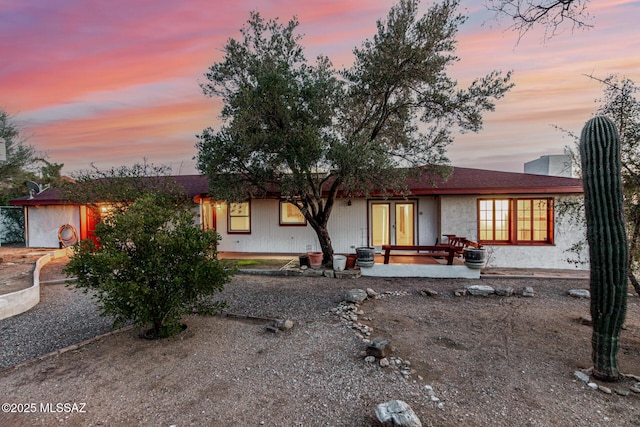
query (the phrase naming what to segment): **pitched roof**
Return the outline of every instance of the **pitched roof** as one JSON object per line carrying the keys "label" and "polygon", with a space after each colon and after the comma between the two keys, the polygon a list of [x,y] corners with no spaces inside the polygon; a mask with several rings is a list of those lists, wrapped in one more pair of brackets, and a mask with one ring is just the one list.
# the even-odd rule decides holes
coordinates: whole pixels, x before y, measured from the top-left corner
{"label": "pitched roof", "polygon": [[452,173],[446,181],[437,178],[432,181],[424,178],[419,181],[409,181],[409,187],[414,195],[461,195],[516,194],[572,193],[576,194],[583,193],[582,183],[580,179],[573,178],[510,172],[494,171],[468,168],[452,167]]}
{"label": "pitched roof", "polygon": [[[479,195],[502,194],[578,194],[583,192],[581,179],[572,178],[486,170],[467,168],[453,167],[451,176],[445,181],[439,178],[426,176],[419,179],[412,179],[408,182],[409,188],[414,195]],[[172,177],[179,185],[183,187],[189,196],[206,195],[208,191],[208,180],[206,176],[196,175],[179,175]],[[56,189],[51,189],[31,197],[27,196],[11,200],[11,205],[61,205],[69,203],[61,198]]]}
{"label": "pitched roof", "polygon": [[[34,197],[26,196],[10,200],[10,204],[19,206],[52,205],[66,205],[70,202],[65,199],[59,189],[50,189],[40,193],[32,196]],[[208,180],[206,176],[196,175],[179,175],[168,177],[176,181],[177,185],[183,188],[188,196],[192,198],[197,195],[206,194],[208,191]]]}

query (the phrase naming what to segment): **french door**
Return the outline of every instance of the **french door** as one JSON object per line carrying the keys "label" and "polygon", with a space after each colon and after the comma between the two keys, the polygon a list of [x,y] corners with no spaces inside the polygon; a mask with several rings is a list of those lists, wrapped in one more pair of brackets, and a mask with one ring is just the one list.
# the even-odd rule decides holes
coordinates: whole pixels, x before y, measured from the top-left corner
{"label": "french door", "polygon": [[415,245],[415,233],[416,229],[415,220],[416,203],[411,201],[385,201],[383,202],[371,202],[370,207],[370,227],[371,245],[379,249],[383,245],[391,244],[394,245]]}

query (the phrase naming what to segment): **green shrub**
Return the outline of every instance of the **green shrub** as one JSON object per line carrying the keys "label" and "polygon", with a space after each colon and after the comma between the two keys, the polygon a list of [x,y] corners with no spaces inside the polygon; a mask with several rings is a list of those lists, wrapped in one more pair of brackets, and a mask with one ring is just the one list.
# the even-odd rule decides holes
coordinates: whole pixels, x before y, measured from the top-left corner
{"label": "green shrub", "polygon": [[212,295],[222,290],[233,274],[233,270],[217,259],[216,244],[220,237],[213,231],[203,231],[193,222],[193,213],[182,206],[151,193],[140,198],[124,210],[115,210],[96,226],[97,246],[92,240],[84,240],[74,247],[75,251],[65,271],[67,275],[78,277],[77,286],[86,292],[95,291],[94,298],[101,306],[102,314],[115,318],[114,327],[132,321],[140,326],[151,325],[150,335],[158,338],[172,336],[182,330],[181,317],[194,311],[205,314],[213,314],[225,306],[224,301],[215,301]]}

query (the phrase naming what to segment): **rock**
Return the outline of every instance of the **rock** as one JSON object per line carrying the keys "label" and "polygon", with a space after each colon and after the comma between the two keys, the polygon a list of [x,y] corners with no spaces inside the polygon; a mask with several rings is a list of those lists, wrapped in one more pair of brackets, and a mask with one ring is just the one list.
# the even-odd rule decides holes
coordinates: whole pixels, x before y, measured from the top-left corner
{"label": "rock", "polygon": [[406,402],[399,400],[393,400],[376,406],[375,413],[378,420],[384,427],[422,427],[422,424],[416,414]]}
{"label": "rock", "polygon": [[466,287],[466,291],[470,294],[476,296],[487,296],[495,293],[495,289],[493,287],[485,285],[471,285]]}
{"label": "rock", "polygon": [[590,298],[590,291],[585,289],[573,289],[568,291],[568,295],[575,298],[582,298],[586,299]]}
{"label": "rock", "polygon": [[438,292],[430,289],[425,289],[419,292],[421,294],[425,296],[433,297],[438,296]]}
{"label": "rock", "polygon": [[586,385],[592,389],[597,390],[599,388],[597,384],[592,382],[588,382],[590,383],[586,383],[588,384]]}
{"label": "rock", "polygon": [[380,359],[379,363],[381,367],[388,367],[390,364],[389,360],[387,358],[384,358]]}
{"label": "rock", "polygon": [[630,387],[630,391],[634,392],[635,393],[640,393],[640,382],[636,383],[634,385]]}
{"label": "rock", "polygon": [[390,340],[381,338],[374,338],[371,342],[367,348],[367,354],[374,357],[379,359],[383,358],[387,358],[390,354],[392,350]]}
{"label": "rock", "polygon": [[534,289],[531,287],[525,287],[522,292],[522,296],[525,297],[534,297],[535,295]]}
{"label": "rock", "polygon": [[352,289],[348,291],[347,291],[345,295],[345,301],[352,303],[361,303],[367,299],[367,294],[364,290],[360,289]]}
{"label": "rock", "polygon": [[324,277],[331,278],[335,278],[335,274],[334,270],[330,269],[326,269],[328,270],[324,270],[323,275]]}
{"label": "rock", "polygon": [[584,325],[591,326],[592,326],[592,319],[591,317],[587,315],[583,315],[579,320],[580,323]]}
{"label": "rock", "polygon": [[280,332],[280,329],[275,326],[271,325],[269,325],[266,327],[266,331],[273,333],[277,333]]}
{"label": "rock", "polygon": [[366,361],[364,362],[371,363],[375,362],[376,358],[373,356],[367,356],[363,359]]}
{"label": "rock", "polygon": [[496,288],[495,291],[496,295],[500,296],[504,296],[508,297],[513,295],[514,291],[513,287],[507,286],[505,287]]}
{"label": "rock", "polygon": [[305,269],[307,270],[303,270],[303,276],[308,277],[322,277],[323,275],[323,270],[317,269]]}
{"label": "rock", "polygon": [[616,390],[615,388],[615,393],[621,396],[628,396],[630,393],[631,392],[627,389],[621,388],[617,388]]}
{"label": "rock", "polygon": [[459,297],[466,296],[467,292],[467,290],[465,289],[459,289],[452,291],[454,292],[454,296]]}
{"label": "rock", "polygon": [[587,374],[581,371],[575,371],[574,373],[575,377],[584,382],[587,383],[590,381],[590,376]]}
{"label": "rock", "polygon": [[370,297],[372,298],[378,296],[378,293],[374,290],[371,288],[367,288],[366,290],[366,294]]}
{"label": "rock", "polygon": [[606,394],[612,394],[612,392],[611,388],[604,386],[600,385],[598,388],[600,391]]}
{"label": "rock", "polygon": [[274,322],[274,326],[279,329],[282,330],[287,330],[292,329],[294,325],[293,321],[288,319],[284,320],[283,319],[279,319]]}

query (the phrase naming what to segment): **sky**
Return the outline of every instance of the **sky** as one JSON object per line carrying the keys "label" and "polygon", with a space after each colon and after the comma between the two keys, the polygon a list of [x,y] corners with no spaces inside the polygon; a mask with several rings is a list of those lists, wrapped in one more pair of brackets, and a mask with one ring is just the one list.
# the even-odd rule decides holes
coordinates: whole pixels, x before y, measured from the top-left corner
{"label": "sky", "polygon": [[[204,128],[220,126],[221,101],[204,96],[200,87],[209,66],[224,59],[223,47],[229,38],[240,38],[239,31],[253,10],[284,22],[297,15],[307,58],[314,59],[319,53],[329,56],[337,70],[352,65],[352,50],[376,33],[376,20],[385,18],[393,0],[182,0],[0,0],[0,108],[10,114],[28,142],[54,162],[64,164],[63,173],[69,175],[89,168],[92,163],[102,169],[143,162],[170,166],[173,174],[195,174],[196,137]],[[542,30],[529,31],[518,43],[518,34],[508,30],[509,21],[495,22],[481,0],[461,0],[459,11],[470,18],[459,30],[456,54],[460,59],[449,71],[462,87],[494,70],[513,71],[514,88],[496,103],[496,111],[484,113],[484,128],[478,133],[456,134],[447,154],[454,166],[522,172],[524,163],[548,154],[559,154],[575,141],[558,127],[577,134],[597,108],[596,99],[602,96],[602,85],[586,76],[604,77],[615,73],[640,83],[640,33],[637,28],[640,0],[592,0],[588,5],[593,29],[572,31],[568,25],[563,33],[545,41]],[[420,9],[425,13],[431,2],[423,0]]]}

